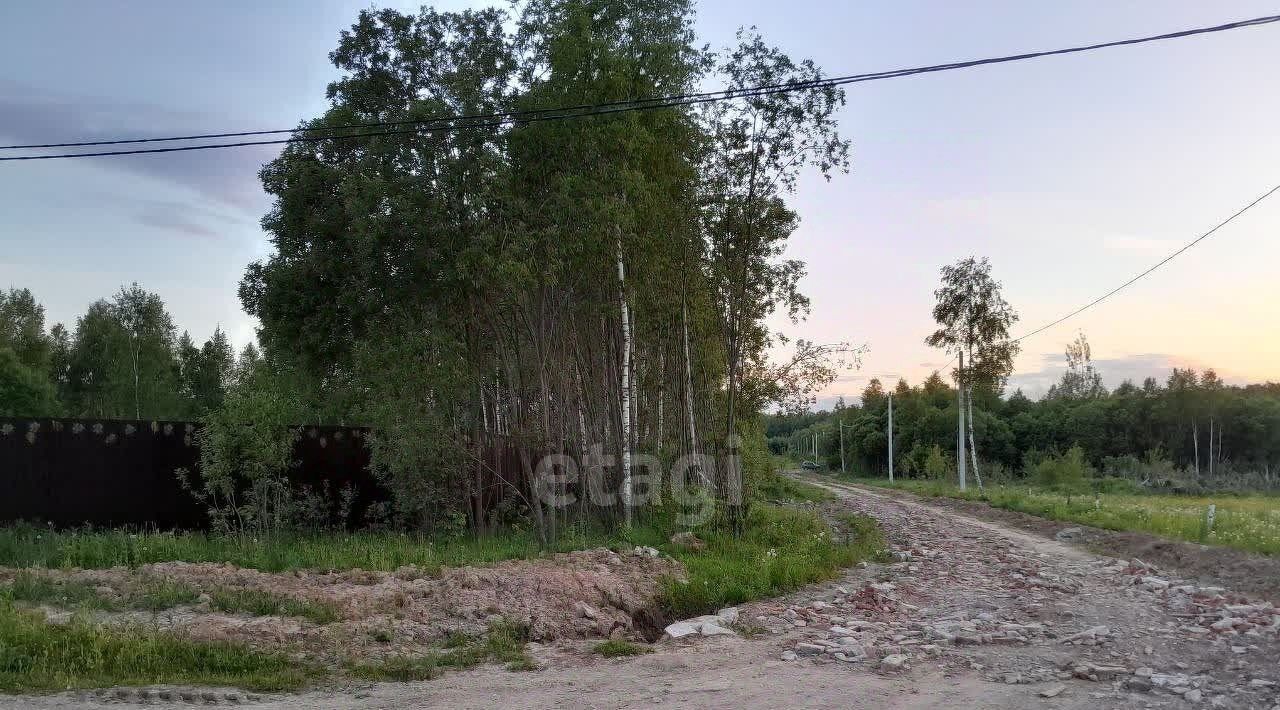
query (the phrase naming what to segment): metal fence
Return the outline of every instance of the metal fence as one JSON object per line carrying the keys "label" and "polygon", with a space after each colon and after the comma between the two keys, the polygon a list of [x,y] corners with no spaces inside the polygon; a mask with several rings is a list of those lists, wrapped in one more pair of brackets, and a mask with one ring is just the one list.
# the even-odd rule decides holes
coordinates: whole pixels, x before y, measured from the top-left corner
{"label": "metal fence", "polygon": [[[195,436],[200,426],[197,422],[88,419],[0,418],[0,522],[23,520],[62,526],[153,526],[161,528],[203,529],[209,524],[206,508],[184,489],[175,472],[182,467],[191,471],[193,484],[199,486],[199,454]],[[299,427],[289,479],[300,491],[304,486],[317,494],[327,490],[335,501],[344,488],[355,494],[346,520],[329,520],[329,524],[351,526],[362,523],[364,512],[373,504],[388,500],[388,494],[369,471],[368,431],[358,427],[309,426]]]}

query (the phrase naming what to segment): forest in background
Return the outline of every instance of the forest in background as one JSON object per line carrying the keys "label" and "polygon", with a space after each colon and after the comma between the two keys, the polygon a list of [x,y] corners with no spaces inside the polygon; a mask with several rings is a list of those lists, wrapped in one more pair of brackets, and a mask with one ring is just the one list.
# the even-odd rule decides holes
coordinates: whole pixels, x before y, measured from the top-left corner
{"label": "forest in background", "polygon": [[[1082,333],[1067,348],[1067,370],[1040,400],[1032,400],[1018,390],[1004,396],[989,389],[975,393],[974,425],[981,475],[991,482],[1034,481],[1045,459],[1064,459],[1077,446],[1085,475],[1114,477],[1186,489],[1243,490],[1280,487],[1280,383],[1225,385],[1214,370],[1174,369],[1164,381],[1148,376],[1140,385],[1128,380],[1108,392],[1091,361],[1088,340]],[[857,403],[838,402],[832,411],[771,415],[766,422],[771,452],[811,460],[816,436],[817,460],[830,470],[840,471],[840,421],[843,427],[846,470],[857,475],[885,476],[888,472],[888,399],[893,398],[895,476],[906,478],[946,478],[955,476],[957,390],[937,372],[915,387],[900,379],[889,391],[879,379],[870,380]]]}

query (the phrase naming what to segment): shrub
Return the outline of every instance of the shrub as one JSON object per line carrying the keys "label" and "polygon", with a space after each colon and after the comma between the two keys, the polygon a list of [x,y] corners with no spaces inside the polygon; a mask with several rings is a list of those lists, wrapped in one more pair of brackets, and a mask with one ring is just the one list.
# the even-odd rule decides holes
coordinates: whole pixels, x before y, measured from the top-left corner
{"label": "shrub", "polygon": [[939,445],[935,444],[930,449],[924,464],[924,471],[927,478],[935,480],[942,480],[948,477],[951,471],[951,467],[944,453]]}
{"label": "shrub", "polygon": [[1046,456],[1028,472],[1029,477],[1036,481],[1039,485],[1059,491],[1083,491],[1087,489],[1086,480],[1093,475],[1093,470],[1085,460],[1083,450],[1076,444],[1064,454]]}
{"label": "shrub", "polygon": [[294,522],[295,497],[286,478],[298,432],[289,426],[300,408],[298,403],[277,378],[260,373],[246,378],[229,390],[221,407],[211,412],[197,435],[200,458],[201,485],[196,489],[187,471],[178,471],[184,484],[198,500],[207,504],[211,523],[216,530],[237,533],[275,533],[291,527]]}

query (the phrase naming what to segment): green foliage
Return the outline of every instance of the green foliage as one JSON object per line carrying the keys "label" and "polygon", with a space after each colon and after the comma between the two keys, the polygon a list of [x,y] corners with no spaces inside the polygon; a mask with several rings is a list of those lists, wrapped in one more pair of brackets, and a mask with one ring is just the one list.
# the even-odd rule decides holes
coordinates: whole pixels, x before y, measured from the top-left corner
{"label": "green foliage", "polygon": [[51,576],[27,570],[19,570],[8,585],[0,589],[0,598],[11,602],[15,601],[38,605],[43,604],[66,608],[77,607],[93,609],[110,609],[114,607],[112,603],[98,594],[93,584],[82,581],[55,579]]}
{"label": "green foliage", "polygon": [[243,378],[228,392],[221,406],[209,414],[196,437],[200,452],[200,489],[192,489],[187,472],[179,472],[192,494],[208,505],[209,517],[216,531],[241,534],[273,534],[295,527],[298,522],[298,494],[291,488],[287,476],[294,444],[299,435],[295,423],[301,409],[295,395],[285,386],[283,378],[262,371]]}
{"label": "green foliage", "polygon": [[27,612],[15,608],[10,601],[0,601],[0,690],[11,692],[63,691],[67,689],[167,683],[240,687],[252,690],[292,690],[301,687],[308,672],[281,655],[259,653],[235,644],[220,642],[194,642],[140,628],[112,630],[96,627],[76,618],[66,624],[49,624],[40,612]]}
{"label": "green foliage", "polygon": [[823,488],[780,475],[776,471],[759,486],[756,492],[759,498],[765,501],[799,503],[814,503],[832,500],[836,497]]}
{"label": "green foliage", "polygon": [[67,416],[162,420],[193,418],[218,405],[231,370],[230,344],[220,329],[200,348],[185,334],[177,340],[175,327],[159,296],[135,284],[122,288],[112,299],[95,301],[77,321],[73,332],[59,322],[45,332],[44,309],[27,289],[0,292],[0,353],[10,349],[22,368],[15,368],[10,357],[0,354],[0,416]]}
{"label": "green foliage", "polygon": [[922,470],[925,476],[933,480],[942,480],[948,477],[952,469],[952,467],[943,453],[941,447],[936,444],[930,448],[922,466]]}
{"label": "green foliage", "polygon": [[959,372],[963,386],[999,392],[1012,369],[1013,361],[1019,350],[1018,344],[1010,339],[1009,328],[1018,321],[1018,315],[1001,295],[1001,283],[992,278],[989,259],[970,257],[941,268],[942,282],[935,294],[937,301],[932,313],[940,328],[926,339],[928,346],[944,348],[948,353],[962,353],[966,359],[963,372]]}
{"label": "green foliage", "polygon": [[[448,534],[461,532],[466,520],[469,468],[456,430],[457,414],[440,403],[464,399],[468,391],[462,352],[439,337],[436,329],[409,322],[379,336],[375,345],[368,343],[358,345],[356,357],[360,371],[380,373],[367,384],[369,396],[361,411],[374,432],[369,440],[372,470],[392,493],[396,522]],[[424,398],[423,392],[434,392],[434,397]]]}
{"label": "green foliage", "polygon": [[[84,530],[63,532],[20,525],[0,528],[0,566],[21,567],[104,569],[118,566],[133,567],[167,561],[232,563],[237,566],[271,572],[300,569],[329,570],[359,569],[389,571],[412,564],[429,574],[443,566],[492,563],[502,560],[528,558],[540,554],[539,542],[528,533],[510,532],[495,536],[436,539],[431,536],[367,532],[351,534],[286,534],[260,538],[245,536],[196,533],[170,533]],[[555,549],[560,549],[607,544],[609,538],[594,534],[562,540]]]}
{"label": "green foliage", "polygon": [[778,595],[802,586],[834,577],[841,569],[878,554],[884,544],[873,520],[856,516],[846,521],[842,530],[834,532],[816,513],[785,508],[762,503],[752,507],[742,536],[736,537],[727,532],[699,531],[708,544],[702,552],[670,551],[686,567],[687,581],[668,581],[659,601],[661,609],[669,618],[687,618],[757,599]]}
{"label": "green foliage", "polygon": [[200,592],[185,584],[163,579],[145,579],[122,598],[101,595],[94,584],[85,581],[61,578],[34,570],[23,569],[18,571],[8,585],[0,588],[0,599],[38,605],[48,605],[63,608],[114,611],[125,609],[139,609],[153,612],[193,603],[197,600]]}
{"label": "green foliage", "polygon": [[1093,477],[1094,471],[1085,460],[1083,450],[1075,444],[1065,454],[1045,456],[1029,470],[1027,476],[1045,488],[1067,492],[1080,492],[1087,489],[1087,479]]}
{"label": "green foliage", "polygon": [[215,590],[211,594],[211,606],[221,611],[232,612],[242,612],[257,616],[291,616],[305,618],[317,624],[327,624],[339,620],[338,609],[331,604],[312,600],[297,599],[265,590],[253,589],[235,589],[227,588]]}
{"label": "green foliage", "polygon": [[155,612],[179,606],[195,604],[200,596],[199,591],[186,584],[166,579],[153,579],[144,583],[141,589],[129,596],[129,603],[131,607]]}
{"label": "green foliage", "polygon": [[611,639],[598,643],[593,648],[594,652],[606,658],[612,658],[627,657],[651,653],[652,649],[648,646],[621,639]]}
{"label": "green foliage", "polygon": [[[975,436],[984,480],[990,471],[1003,470],[1013,482],[1028,474],[1046,453],[1065,452],[1077,445],[1083,450],[1084,462],[1106,475],[1148,486],[1166,486],[1183,490],[1274,490],[1280,487],[1280,384],[1227,387],[1208,374],[1209,387],[1198,374],[1179,369],[1163,388],[1152,378],[1141,387],[1126,382],[1110,393],[1098,391],[1089,396],[1053,396],[1034,402],[1017,391],[1002,399],[989,392],[974,389]],[[818,434],[819,460],[839,462],[839,441],[835,434],[837,416],[845,421],[845,448],[850,470],[861,475],[887,475],[887,408],[851,405],[838,412],[768,416],[765,425],[774,451],[808,459],[814,433]],[[895,470],[898,476],[924,476],[924,464],[933,445],[954,461],[956,433],[956,391],[935,374],[914,388],[901,382],[894,396]],[[1212,477],[1208,443],[1211,415],[1214,434]],[[1197,447],[1200,459],[1198,476],[1195,464]],[[1199,435],[1198,448],[1192,433]]]}
{"label": "green foliage", "polygon": [[0,416],[12,417],[19,416],[47,416],[59,413],[59,409],[54,388],[48,379],[22,362],[12,349],[6,346],[0,345]]}
{"label": "green foliage", "polygon": [[44,309],[35,299],[30,290],[9,288],[8,292],[0,291],[0,350],[8,349],[13,352],[18,362],[33,372],[42,376],[49,371],[52,360],[52,343],[44,331]]}

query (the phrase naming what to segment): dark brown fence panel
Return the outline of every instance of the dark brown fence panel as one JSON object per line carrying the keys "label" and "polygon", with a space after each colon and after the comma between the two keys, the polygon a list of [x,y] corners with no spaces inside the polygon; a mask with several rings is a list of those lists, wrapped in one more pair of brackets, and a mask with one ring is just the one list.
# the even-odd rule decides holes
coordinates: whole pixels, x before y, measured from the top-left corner
{"label": "dark brown fence panel", "polygon": [[[120,525],[196,529],[208,527],[207,509],[182,487],[175,472],[182,467],[192,472],[194,484],[199,485],[199,453],[194,441],[198,423],[153,421],[0,418],[0,523],[21,520],[47,522],[61,527],[80,525],[109,526]],[[289,479],[299,490],[304,485],[318,494],[327,491],[335,503],[345,487],[354,491],[354,502],[347,520],[330,519],[330,524],[360,525],[370,505],[388,500],[388,494],[369,472],[368,431],[356,427],[301,427]]]}

